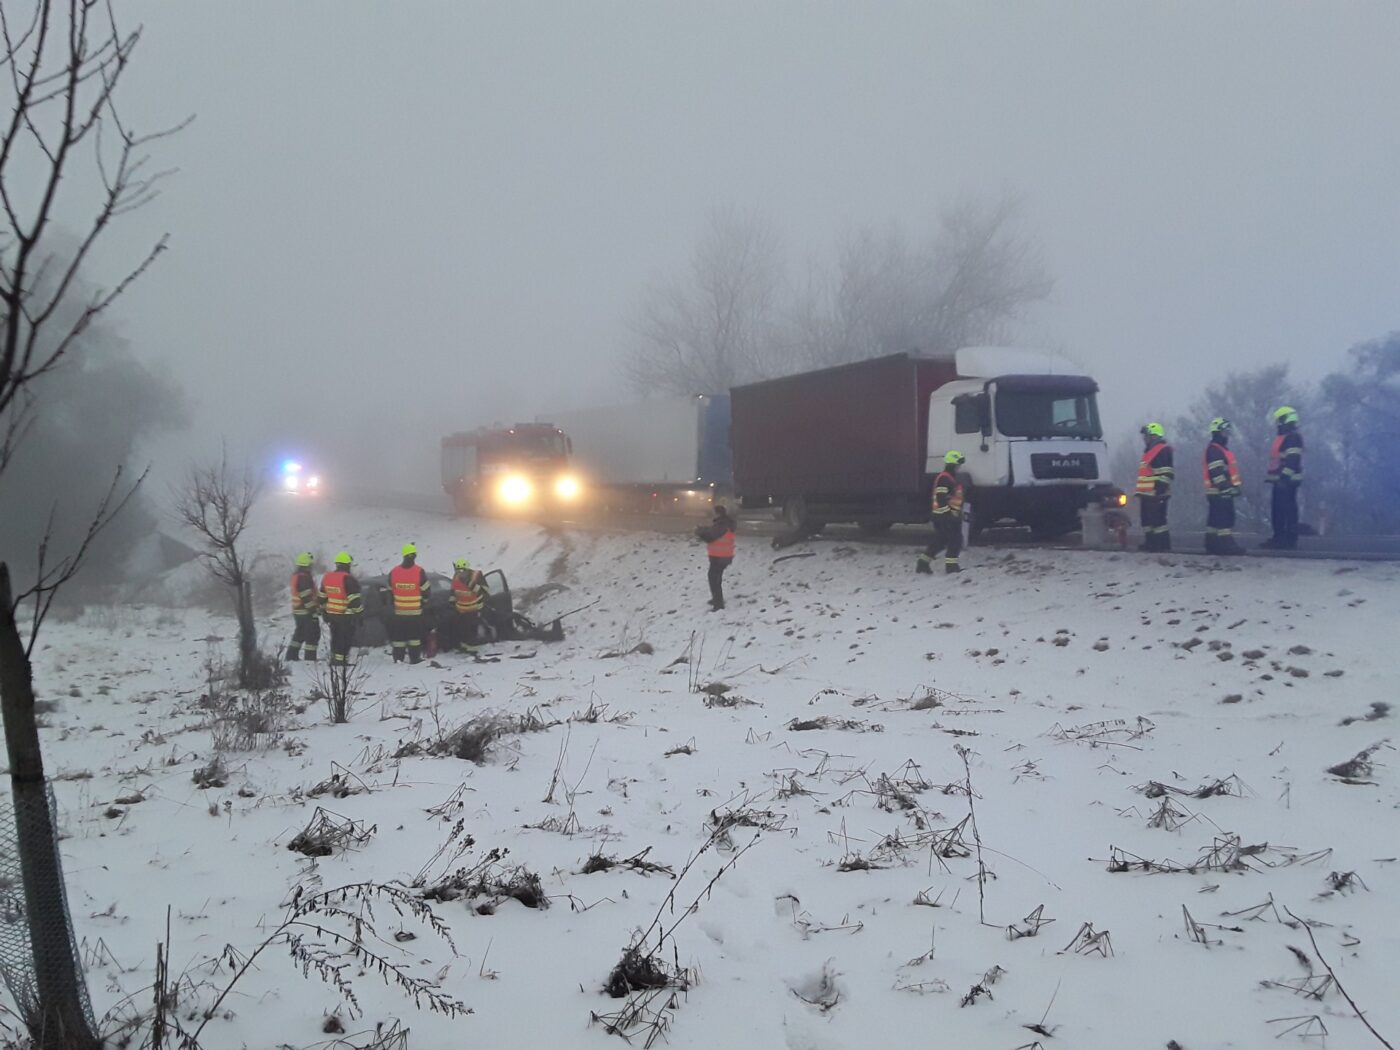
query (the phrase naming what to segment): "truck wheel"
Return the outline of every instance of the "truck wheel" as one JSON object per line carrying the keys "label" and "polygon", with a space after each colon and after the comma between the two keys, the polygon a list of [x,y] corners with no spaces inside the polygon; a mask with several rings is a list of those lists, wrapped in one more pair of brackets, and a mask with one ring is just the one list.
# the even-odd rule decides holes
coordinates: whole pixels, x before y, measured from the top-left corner
{"label": "truck wheel", "polygon": [[887,534],[892,528],[894,523],[888,520],[865,520],[858,523],[858,528],[861,533],[868,536],[878,536]]}
{"label": "truck wheel", "polygon": [[801,497],[790,497],[784,501],[782,508],[782,519],[789,529],[795,532],[804,533],[809,530],[810,523],[805,500]]}

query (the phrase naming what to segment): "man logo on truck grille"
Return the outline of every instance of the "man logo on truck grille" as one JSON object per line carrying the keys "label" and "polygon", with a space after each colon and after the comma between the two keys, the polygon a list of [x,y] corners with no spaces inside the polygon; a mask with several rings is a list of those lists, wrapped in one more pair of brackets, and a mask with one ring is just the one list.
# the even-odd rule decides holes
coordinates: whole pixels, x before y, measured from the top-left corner
{"label": "man logo on truck grille", "polygon": [[1066,454],[1062,453],[1035,453],[1030,457],[1033,476],[1038,479],[1096,479],[1098,475],[1096,455],[1089,453]]}

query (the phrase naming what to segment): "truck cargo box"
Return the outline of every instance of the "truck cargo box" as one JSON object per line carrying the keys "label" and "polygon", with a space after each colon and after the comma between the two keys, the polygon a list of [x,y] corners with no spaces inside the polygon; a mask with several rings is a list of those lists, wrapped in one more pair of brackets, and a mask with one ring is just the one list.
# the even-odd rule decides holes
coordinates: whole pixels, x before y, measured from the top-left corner
{"label": "truck cargo box", "polygon": [[930,392],[957,377],[953,358],[926,358],[900,354],[737,387],[732,392],[732,437],[735,489],[749,505],[765,499],[779,504],[798,498],[812,506],[858,502],[886,509],[901,518],[905,511],[925,517],[927,416]]}

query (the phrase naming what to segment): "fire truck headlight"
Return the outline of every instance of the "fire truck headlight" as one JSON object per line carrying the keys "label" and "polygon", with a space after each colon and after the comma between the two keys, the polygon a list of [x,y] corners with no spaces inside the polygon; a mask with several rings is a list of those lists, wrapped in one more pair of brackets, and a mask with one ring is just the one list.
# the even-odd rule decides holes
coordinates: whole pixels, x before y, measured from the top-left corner
{"label": "fire truck headlight", "polygon": [[557,498],[564,501],[573,501],[579,498],[582,492],[582,485],[577,477],[570,475],[562,475],[555,480],[554,487],[554,493]]}
{"label": "fire truck headlight", "polygon": [[294,492],[298,490],[299,486],[299,478],[294,474],[288,474],[284,476],[283,483],[284,489]]}
{"label": "fire truck headlight", "polygon": [[511,474],[502,479],[498,486],[497,492],[500,500],[506,505],[517,506],[526,502],[533,497],[533,486],[527,477],[517,474]]}

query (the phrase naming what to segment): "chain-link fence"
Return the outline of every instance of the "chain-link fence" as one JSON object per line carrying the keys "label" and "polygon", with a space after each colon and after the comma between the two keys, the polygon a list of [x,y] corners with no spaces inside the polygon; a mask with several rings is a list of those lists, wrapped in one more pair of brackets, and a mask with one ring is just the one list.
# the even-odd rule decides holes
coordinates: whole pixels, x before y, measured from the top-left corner
{"label": "chain-link fence", "polygon": [[[63,961],[65,950],[72,958],[72,972],[82,973],[81,961],[73,935],[65,888],[61,876],[61,863],[55,834],[53,870],[59,879],[55,892],[43,896],[56,903],[53,915],[41,915],[39,923],[33,925],[25,896],[13,796],[6,794],[0,801],[0,972],[22,1018],[38,1017],[39,986],[31,937],[31,926],[44,930],[47,936],[64,940],[67,944],[52,944],[53,952],[45,954],[50,958]],[[78,983],[83,1012],[90,1028],[94,1027],[92,1010],[85,983],[80,977]],[[50,784],[45,786],[50,827],[57,829],[56,801]]]}

